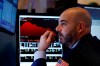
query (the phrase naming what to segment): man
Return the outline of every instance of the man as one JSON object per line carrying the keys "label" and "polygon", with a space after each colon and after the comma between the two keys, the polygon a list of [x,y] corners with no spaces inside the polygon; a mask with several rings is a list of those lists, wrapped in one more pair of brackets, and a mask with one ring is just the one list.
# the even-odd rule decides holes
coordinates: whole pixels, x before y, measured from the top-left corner
{"label": "man", "polygon": [[[91,33],[90,35],[91,30],[91,26],[92,22],[90,15],[85,9],[78,7],[72,7],[74,8],[70,8],[66,10],[60,15],[58,27],[57,25],[56,30],[58,33],[61,44],[62,42],[63,48],[63,55],[62,59],[70,65],[68,66],[100,66],[100,40],[95,37],[92,37]],[[35,52],[34,63],[33,62],[32,66],[46,66],[46,62],[45,58],[46,54],[45,52],[48,48],[53,40],[54,36],[53,32],[49,31],[46,32],[41,36],[39,45],[38,46],[38,50],[39,51]]]}

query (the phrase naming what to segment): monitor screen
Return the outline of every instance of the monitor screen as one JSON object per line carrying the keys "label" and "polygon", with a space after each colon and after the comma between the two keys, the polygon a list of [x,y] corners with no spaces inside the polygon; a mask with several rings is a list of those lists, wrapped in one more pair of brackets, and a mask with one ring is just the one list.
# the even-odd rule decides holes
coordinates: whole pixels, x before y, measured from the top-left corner
{"label": "monitor screen", "polygon": [[[3,6],[3,2],[0,0],[0,23],[1,21],[2,12]],[[0,26],[1,26],[1,25],[0,24]]]}
{"label": "monitor screen", "polygon": [[14,33],[15,31],[16,18],[17,4],[17,0],[4,0],[0,2],[0,12],[1,14],[0,19],[1,17],[0,23],[0,27],[4,28],[5,29],[10,32]]}
{"label": "monitor screen", "polygon": [[100,39],[100,7],[96,7],[84,6],[85,9],[88,10],[88,11],[90,14],[92,18],[92,24],[91,29],[91,33],[93,36],[97,36],[98,39]]}
{"label": "monitor screen", "polygon": [[54,43],[52,43],[50,47],[47,49],[46,53],[46,57],[47,65],[50,66],[54,66],[59,58],[62,57],[62,46],[59,42],[59,40],[56,32],[55,29],[58,23],[58,18],[60,17],[56,16],[46,16],[30,15],[20,15],[19,18],[19,42],[20,46],[19,44],[20,50],[20,57],[19,55],[20,59],[20,66],[26,66],[24,65],[30,66],[32,64],[34,57],[34,52],[37,51],[37,47],[39,42],[40,37],[45,31],[50,30],[54,32],[56,36],[55,39]]}

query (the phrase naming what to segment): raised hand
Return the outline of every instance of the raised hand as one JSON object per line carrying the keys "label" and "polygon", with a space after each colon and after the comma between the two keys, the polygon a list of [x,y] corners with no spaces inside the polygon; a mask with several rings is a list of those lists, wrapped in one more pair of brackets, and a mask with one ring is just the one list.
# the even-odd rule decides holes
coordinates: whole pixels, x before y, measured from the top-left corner
{"label": "raised hand", "polygon": [[41,36],[40,41],[38,46],[38,50],[41,51],[45,51],[49,48],[50,44],[54,41],[55,34],[51,31],[47,31]]}

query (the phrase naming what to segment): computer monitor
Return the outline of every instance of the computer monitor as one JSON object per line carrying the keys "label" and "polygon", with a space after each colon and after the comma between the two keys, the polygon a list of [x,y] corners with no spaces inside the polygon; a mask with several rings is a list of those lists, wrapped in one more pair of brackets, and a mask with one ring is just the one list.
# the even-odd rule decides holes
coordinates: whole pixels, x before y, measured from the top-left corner
{"label": "computer monitor", "polygon": [[98,36],[96,37],[100,39],[100,1],[98,0],[93,0],[95,1],[89,0],[77,0],[78,5],[79,3],[78,7],[82,7],[86,9],[90,14],[92,18],[92,23],[91,30],[91,34],[94,36]]}
{"label": "computer monitor", "polygon": [[92,24],[91,29],[91,33],[93,36],[97,36],[98,39],[100,39],[100,7],[87,6],[84,6],[84,7],[90,14],[92,18]]}
{"label": "computer monitor", "polygon": [[16,24],[15,26],[16,22],[16,18],[17,6],[18,0],[0,0],[0,28],[2,28],[8,31],[8,32],[15,33],[15,28]]}
{"label": "computer monitor", "polygon": [[0,0],[0,21],[1,21],[2,9],[3,8],[2,1]]}
{"label": "computer monitor", "polygon": [[56,32],[55,29],[58,23],[58,20],[59,16],[47,16],[31,15],[19,15],[19,42],[20,46],[19,44],[20,50],[19,58],[20,60],[20,66],[26,66],[24,65],[28,66],[32,66],[31,65],[34,61],[33,62],[34,56],[34,52],[37,51],[37,47],[39,42],[40,37],[45,31],[49,30],[53,31],[56,35],[54,43],[53,42],[49,48],[48,48],[46,52],[46,56],[47,66],[55,66],[56,63],[61,56],[62,58],[62,46],[59,42],[59,40]]}

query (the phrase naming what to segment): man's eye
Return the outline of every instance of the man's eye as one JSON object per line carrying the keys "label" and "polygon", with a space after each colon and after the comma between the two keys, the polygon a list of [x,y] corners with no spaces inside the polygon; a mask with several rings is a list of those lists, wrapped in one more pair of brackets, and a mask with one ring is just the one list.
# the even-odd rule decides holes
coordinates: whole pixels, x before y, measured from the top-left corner
{"label": "man's eye", "polygon": [[61,23],[61,25],[66,25],[66,23]]}

